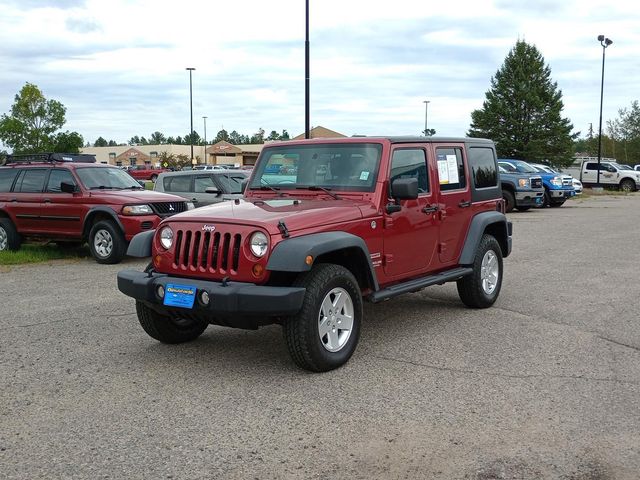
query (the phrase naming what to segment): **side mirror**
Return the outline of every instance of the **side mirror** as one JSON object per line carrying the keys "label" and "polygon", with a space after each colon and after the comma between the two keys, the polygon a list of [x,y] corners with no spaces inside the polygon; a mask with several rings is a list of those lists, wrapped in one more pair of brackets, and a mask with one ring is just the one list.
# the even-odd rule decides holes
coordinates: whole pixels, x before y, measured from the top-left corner
{"label": "side mirror", "polygon": [[410,199],[414,199],[418,198],[418,178],[405,178],[403,179],[397,179],[392,182],[391,193],[392,198],[399,200]]}
{"label": "side mirror", "polygon": [[205,193],[219,195],[222,193],[215,187],[208,187],[206,188],[205,189]]}
{"label": "side mirror", "polygon": [[62,192],[67,193],[74,193],[78,190],[77,189],[76,185],[71,183],[65,182],[61,182],[60,187]]}

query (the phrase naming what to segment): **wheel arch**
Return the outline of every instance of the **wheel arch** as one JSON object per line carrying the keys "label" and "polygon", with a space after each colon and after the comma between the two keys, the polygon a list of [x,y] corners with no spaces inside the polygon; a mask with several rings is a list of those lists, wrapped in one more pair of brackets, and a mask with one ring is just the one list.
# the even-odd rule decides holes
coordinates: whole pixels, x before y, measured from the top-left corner
{"label": "wheel arch", "polygon": [[[275,272],[296,272],[301,273],[311,270],[313,264],[324,263],[332,263],[344,266],[355,276],[361,288],[377,291],[379,288],[367,246],[362,238],[346,232],[324,232],[287,239],[277,244],[270,257],[266,269]],[[307,264],[305,259],[309,256],[313,257],[312,265]]]}
{"label": "wheel arch", "polygon": [[485,233],[494,236],[500,245],[503,257],[507,257],[511,251],[511,223],[507,221],[506,216],[500,212],[481,212],[472,219],[461,255],[459,263],[462,265],[469,265],[473,263],[476,250],[481,241],[482,237]]}
{"label": "wheel arch", "polygon": [[93,207],[87,214],[84,221],[83,230],[83,239],[87,239],[93,225],[97,222],[104,220],[109,220],[114,222],[124,236],[125,231],[124,227],[119,219],[113,210],[107,207]]}

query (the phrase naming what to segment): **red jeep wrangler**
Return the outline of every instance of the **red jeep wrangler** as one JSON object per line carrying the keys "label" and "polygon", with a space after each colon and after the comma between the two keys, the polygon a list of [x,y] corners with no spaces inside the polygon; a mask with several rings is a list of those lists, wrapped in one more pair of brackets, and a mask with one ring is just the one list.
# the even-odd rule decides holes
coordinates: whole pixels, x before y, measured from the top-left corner
{"label": "red jeep wrangler", "polygon": [[288,349],[297,366],[313,371],[327,371],[343,365],[355,351],[360,332],[363,299],[375,303],[431,286],[456,281],[462,303],[474,308],[491,307],[500,293],[504,258],[511,252],[511,224],[505,217],[494,144],[490,140],[463,138],[412,137],[305,140],[273,143],[264,147],[246,187],[244,199],[195,210],[164,220],[155,232],[145,232],[133,238],[128,253],[135,256],[153,256],[147,271],[122,270],[118,275],[118,288],[135,299],[138,318],[146,333],[164,343],[179,343],[195,339],[211,324],[254,329],[270,323],[281,323]]}
{"label": "red jeep wrangler", "polygon": [[93,257],[100,263],[118,263],[125,254],[128,242],[138,233],[156,228],[161,219],[194,207],[181,197],[146,190],[136,181],[119,168],[95,163],[95,156],[85,154],[55,154],[16,155],[7,157],[0,168],[0,250],[18,250],[23,239],[51,240],[61,244],[78,244],[88,241]]}

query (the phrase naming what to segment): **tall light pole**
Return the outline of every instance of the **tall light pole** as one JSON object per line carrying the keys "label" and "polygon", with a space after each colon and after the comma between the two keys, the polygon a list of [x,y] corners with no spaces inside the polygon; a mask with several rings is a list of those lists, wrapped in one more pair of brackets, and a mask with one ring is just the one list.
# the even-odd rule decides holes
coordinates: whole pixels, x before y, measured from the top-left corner
{"label": "tall light pole", "polygon": [[428,131],[428,104],[431,102],[427,100],[423,101],[423,102],[425,105],[425,123],[424,136],[429,136]]}
{"label": "tall light pole", "polygon": [[185,69],[189,71],[190,87],[190,134],[191,156],[191,163],[194,164],[193,141],[193,118],[192,95],[192,72],[196,69],[192,67],[188,67]]}
{"label": "tall light pole", "polygon": [[206,123],[207,116],[203,116],[204,126],[204,163],[206,164],[208,163],[208,159],[206,155],[207,143]]}
{"label": "tall light pole", "polygon": [[604,35],[600,35],[596,38],[600,41],[602,48],[602,67],[601,84],[600,107],[599,125],[598,146],[598,162],[597,179],[596,186],[600,188],[600,167],[601,161],[602,135],[602,121],[603,99],[604,72],[605,62],[605,51],[607,47],[613,43],[611,39],[607,38],[606,39]]}
{"label": "tall light pole", "polygon": [[306,0],[305,25],[306,32],[305,41],[305,139],[310,139],[310,92],[309,94],[310,86],[309,45],[309,0]]}

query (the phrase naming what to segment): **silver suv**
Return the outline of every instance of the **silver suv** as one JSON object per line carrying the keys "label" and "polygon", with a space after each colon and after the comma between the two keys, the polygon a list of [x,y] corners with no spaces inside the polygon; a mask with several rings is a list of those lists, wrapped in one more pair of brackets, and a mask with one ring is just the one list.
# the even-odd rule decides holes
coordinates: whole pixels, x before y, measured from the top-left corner
{"label": "silver suv", "polygon": [[242,197],[242,182],[248,177],[248,172],[240,170],[226,170],[217,169],[213,170],[192,170],[162,173],[158,178],[154,186],[154,190],[178,195],[193,202],[194,206],[198,207],[218,203],[223,201]]}

